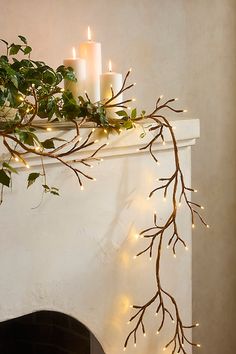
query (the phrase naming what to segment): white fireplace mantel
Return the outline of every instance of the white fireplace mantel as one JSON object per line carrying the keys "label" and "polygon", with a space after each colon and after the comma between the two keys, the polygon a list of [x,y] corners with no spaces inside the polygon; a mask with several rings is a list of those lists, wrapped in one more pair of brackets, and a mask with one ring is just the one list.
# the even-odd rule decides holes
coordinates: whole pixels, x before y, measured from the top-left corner
{"label": "white fireplace mantel", "polygon": [[[141,140],[139,136],[142,131],[141,127],[109,138],[109,145],[98,154],[105,161],[93,163],[94,168],[88,171],[96,178],[96,182],[84,181],[85,190],[81,192],[74,174],[50,159],[45,161],[48,174],[48,185],[60,187],[61,197],[46,196],[38,208],[34,208],[40,200],[41,188],[37,182],[26,191],[26,173],[21,173],[14,178],[13,190],[7,192],[0,210],[1,225],[0,242],[0,322],[39,310],[54,310],[73,316],[89,328],[101,344],[106,354],[117,354],[122,352],[124,340],[131,327],[126,324],[131,314],[130,305],[143,303],[151,297],[155,290],[155,262],[144,256],[134,260],[133,255],[143,248],[145,240],[135,240],[135,234],[152,223],[153,210],[157,211],[160,221],[167,217],[170,206],[159,194],[147,201],[148,193],[157,185],[156,178],[170,175],[173,169],[173,149],[169,135],[165,137],[166,145],[156,144],[154,149],[160,160],[160,166],[156,165],[147,152],[139,153],[137,149],[149,141],[151,132]],[[189,247],[188,253],[179,246],[176,260],[168,249],[163,256],[161,277],[164,286],[175,295],[179,303],[183,318],[187,323],[191,323],[191,219],[184,207],[179,209],[179,229]],[[180,159],[187,184],[191,184],[191,147],[199,136],[199,120],[183,120],[172,122],[178,142]],[[159,354],[173,332],[173,324],[170,323],[159,337],[155,335],[158,325],[158,317],[154,316],[154,309],[150,310],[145,319],[147,334],[146,338],[140,337],[136,348],[131,344],[126,352],[130,354]],[[33,172],[38,170],[39,159],[32,156],[28,159]],[[73,133],[68,130],[57,130],[54,135],[68,137]],[[82,128],[82,135],[86,132],[86,128]],[[82,154],[89,154],[88,150]]]}

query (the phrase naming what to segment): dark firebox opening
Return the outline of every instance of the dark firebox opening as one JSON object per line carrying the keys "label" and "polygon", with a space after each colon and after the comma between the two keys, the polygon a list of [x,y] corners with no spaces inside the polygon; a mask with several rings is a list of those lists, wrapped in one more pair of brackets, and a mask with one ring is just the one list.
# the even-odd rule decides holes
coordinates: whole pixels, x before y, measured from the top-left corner
{"label": "dark firebox opening", "polygon": [[81,354],[91,354],[91,333],[82,323],[67,315],[58,312],[50,311],[40,311],[0,323],[0,353],[3,354]]}

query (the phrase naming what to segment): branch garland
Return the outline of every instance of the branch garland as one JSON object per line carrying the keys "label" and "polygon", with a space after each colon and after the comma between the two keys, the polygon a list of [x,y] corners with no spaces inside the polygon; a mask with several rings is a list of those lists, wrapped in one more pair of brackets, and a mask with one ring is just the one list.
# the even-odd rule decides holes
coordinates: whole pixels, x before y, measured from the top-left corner
{"label": "branch garland", "polygon": [[[171,348],[172,354],[179,353],[187,354],[186,344],[199,347],[200,345],[191,341],[186,333],[190,329],[198,326],[198,324],[184,324],[175,297],[162,287],[160,263],[165,239],[175,256],[177,244],[187,247],[183,237],[179,234],[177,219],[178,209],[182,203],[187,204],[194,229],[196,216],[206,227],[210,227],[202,217],[199,210],[204,208],[199,204],[191,200],[190,193],[197,191],[185,184],[184,176],[180,165],[178,147],[173,128],[163,112],[170,111],[177,113],[182,113],[186,111],[174,108],[173,103],[178,99],[170,99],[162,103],[163,96],[158,97],[154,110],[148,115],[144,110],[138,115],[135,108],[128,113],[127,106],[133,99],[127,99],[114,103],[124,92],[132,88],[135,84],[127,84],[131,69],[127,72],[120,91],[115,94],[111,87],[111,98],[107,100],[93,103],[88,96],[75,99],[70,91],[65,91],[58,86],[63,79],[76,80],[72,69],[61,66],[54,70],[43,62],[30,60],[31,47],[28,46],[26,38],[22,36],[18,36],[22,44],[9,44],[6,40],[1,40],[6,46],[6,55],[0,56],[0,135],[9,158],[2,161],[2,168],[0,169],[1,203],[3,195],[3,188],[11,186],[13,173],[19,173],[11,163],[13,159],[30,169],[27,159],[28,155],[32,154],[40,157],[42,173],[33,172],[28,175],[28,188],[41,176],[42,180],[43,194],[48,193],[59,195],[58,188],[48,186],[44,158],[52,158],[73,172],[82,190],[84,179],[95,180],[86,169],[92,167],[91,162],[101,160],[97,155],[108,143],[96,145],[99,141],[94,138],[94,132],[96,128],[103,128],[103,132],[108,135],[114,132],[119,134],[124,130],[133,128],[141,121],[153,122],[149,129],[155,136],[144,146],[140,150],[148,150],[155,163],[159,164],[158,159],[153,150],[153,146],[158,142],[165,144],[165,131],[169,132],[173,146],[174,156],[174,169],[171,175],[159,179],[160,184],[150,192],[149,198],[161,191],[165,200],[169,191],[172,196],[172,206],[170,214],[162,225],[158,225],[156,212],[153,216],[153,225],[141,231],[139,237],[148,241],[148,245],[134,257],[146,254],[151,258],[156,256],[156,289],[151,297],[142,305],[132,305],[134,312],[129,322],[134,324],[125,341],[124,346],[125,351],[131,338],[135,347],[137,343],[137,334],[140,329],[146,337],[145,316],[151,305],[156,304],[156,314],[159,318],[158,334],[162,331],[168,317],[175,325],[175,329],[168,342],[163,349]],[[47,131],[50,135],[51,128],[40,128],[36,123],[40,117],[48,122],[63,121],[71,122],[74,126],[74,136],[68,141],[52,136],[45,140],[41,141],[38,135],[39,129]],[[90,122],[95,124],[83,142],[80,134],[80,125]],[[71,161],[72,156],[81,152],[90,146],[95,146],[93,153],[86,157],[76,158]],[[117,107],[116,117],[112,119],[106,116],[106,108]],[[29,56],[20,60],[12,56],[20,52]],[[171,237],[167,234],[171,229]],[[173,305],[168,306],[167,301]]]}

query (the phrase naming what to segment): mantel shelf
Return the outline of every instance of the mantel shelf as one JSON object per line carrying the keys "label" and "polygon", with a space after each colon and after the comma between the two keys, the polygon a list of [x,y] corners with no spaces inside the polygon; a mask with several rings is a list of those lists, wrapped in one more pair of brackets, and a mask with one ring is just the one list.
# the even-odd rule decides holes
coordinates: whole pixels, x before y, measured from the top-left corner
{"label": "mantel shelf", "polygon": [[[151,125],[146,122],[141,122],[135,129],[124,131],[120,134],[110,135],[108,139],[101,128],[96,129],[94,135],[94,139],[99,139],[99,142],[95,145],[89,147],[71,156],[66,160],[69,161],[87,156],[102,144],[109,141],[109,145],[101,150],[99,153],[99,157],[105,158],[106,157],[140,153],[139,148],[147,144],[153,136],[153,133],[144,128]],[[200,125],[198,119],[185,119],[187,120],[171,121],[172,126],[175,127],[175,134],[179,149],[180,148],[186,146],[194,145],[196,138],[198,138],[200,134]],[[53,123],[51,124],[42,122],[37,124],[39,129],[51,127],[53,131],[56,130],[54,136],[68,140],[72,138],[74,130],[74,125],[67,123]],[[153,146],[153,151],[168,150],[173,147],[170,134],[168,131],[164,131],[165,145],[159,142]],[[27,159],[32,167],[37,166],[41,164],[40,157],[33,155],[29,155]],[[88,133],[91,129],[91,125],[85,125],[80,128],[82,138],[87,136]],[[38,134],[41,135],[41,140],[46,139],[49,135],[52,136],[52,132],[41,131],[43,132]],[[45,158],[44,164],[58,164],[58,161],[50,158]],[[1,149],[3,153],[1,156],[3,159],[8,157],[8,155],[4,153],[3,146]],[[143,139],[139,137],[145,130],[147,132]],[[22,168],[22,165],[15,163],[15,168]]]}

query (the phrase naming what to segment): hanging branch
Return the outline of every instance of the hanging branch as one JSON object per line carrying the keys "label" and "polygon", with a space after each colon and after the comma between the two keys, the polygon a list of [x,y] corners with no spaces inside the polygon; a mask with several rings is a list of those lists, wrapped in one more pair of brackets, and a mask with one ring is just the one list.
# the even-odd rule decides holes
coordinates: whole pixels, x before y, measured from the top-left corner
{"label": "hanging branch", "polygon": [[[188,325],[184,325],[182,321],[177,303],[174,297],[162,287],[160,268],[160,264],[164,237],[168,239],[168,249],[171,245],[173,254],[176,258],[176,247],[178,243],[182,244],[187,251],[186,243],[179,234],[177,223],[177,218],[178,208],[181,204],[182,198],[190,211],[192,222],[192,228],[195,226],[194,216],[197,215],[205,226],[209,227],[195,208],[203,208],[201,205],[190,200],[189,191],[196,191],[186,186],[180,164],[179,159],[178,147],[173,128],[168,120],[160,111],[166,108],[177,113],[185,112],[182,110],[178,110],[170,106],[170,103],[177,99],[171,99],[160,105],[161,97],[157,101],[156,106],[153,112],[145,117],[153,120],[155,124],[148,131],[156,131],[154,138],[145,146],[139,150],[148,150],[155,162],[159,162],[153,151],[154,143],[159,140],[164,142],[164,130],[169,131],[174,153],[175,169],[171,176],[158,179],[162,184],[151,191],[148,198],[151,198],[157,191],[162,191],[165,200],[170,187],[172,186],[172,210],[164,225],[158,225],[156,215],[154,212],[154,225],[144,230],[140,233],[140,237],[149,240],[148,246],[138,253],[135,258],[144,254],[148,253],[151,260],[154,251],[157,251],[156,260],[156,282],[157,292],[143,305],[134,305],[133,307],[137,312],[131,317],[130,322],[137,321],[134,327],[129,333],[125,341],[124,350],[125,350],[132,336],[136,347],[137,339],[137,332],[140,328],[145,336],[144,314],[152,304],[156,303],[156,315],[160,315],[160,323],[157,332],[158,335],[163,327],[168,317],[175,323],[175,330],[173,336],[168,343],[164,346],[163,351],[170,347],[173,353],[182,353],[187,354],[185,346],[187,343],[192,346],[200,347],[200,344],[194,343],[189,339],[186,333],[186,329],[197,327],[199,324]],[[170,300],[172,304],[171,309],[166,306],[166,300]],[[171,236],[168,236],[167,230],[172,229]],[[181,191],[179,195],[179,187]]]}

